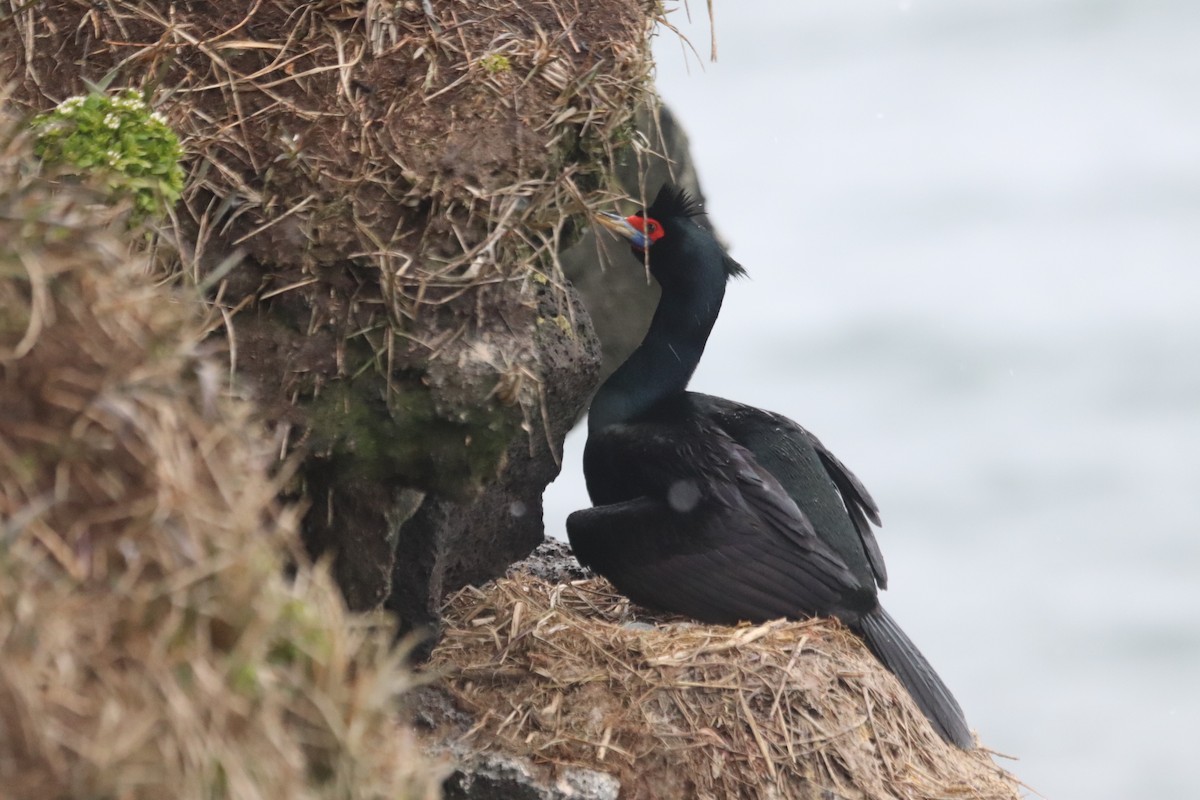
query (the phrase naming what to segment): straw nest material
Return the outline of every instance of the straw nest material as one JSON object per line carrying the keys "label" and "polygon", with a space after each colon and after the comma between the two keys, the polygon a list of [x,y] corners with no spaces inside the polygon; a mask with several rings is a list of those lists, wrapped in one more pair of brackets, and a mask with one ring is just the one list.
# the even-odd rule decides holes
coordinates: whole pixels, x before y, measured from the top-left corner
{"label": "straw nest material", "polygon": [[219,368],[200,354],[201,325],[192,303],[146,280],[147,264],[110,232],[102,206],[90,206],[82,190],[34,179],[27,147],[0,127],[0,788],[0,796],[16,798],[347,798],[432,798],[438,777],[394,715],[391,701],[413,680],[389,649],[390,635],[380,624],[348,616],[327,573],[296,558],[295,513],[275,502],[278,483],[266,470],[274,455],[248,419],[247,405],[229,396]]}
{"label": "straw nest material", "polygon": [[844,627],[824,619],[729,628],[650,616],[630,604],[600,578],[555,584],[519,572],[481,588],[467,588],[452,597],[445,612],[446,630],[430,664],[457,705],[474,717],[469,730],[447,733],[458,752],[502,751],[556,767],[583,767],[613,773],[622,781],[621,798],[979,798],[1011,800],[1019,796],[1017,783],[981,750],[966,753],[940,740],[900,686]]}

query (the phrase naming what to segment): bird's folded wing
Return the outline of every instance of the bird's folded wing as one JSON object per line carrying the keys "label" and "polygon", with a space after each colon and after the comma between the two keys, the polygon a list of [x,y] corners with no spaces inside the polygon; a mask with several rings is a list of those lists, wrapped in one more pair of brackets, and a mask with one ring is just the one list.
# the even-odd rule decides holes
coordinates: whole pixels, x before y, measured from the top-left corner
{"label": "bird's folded wing", "polygon": [[684,614],[707,622],[728,623],[836,613],[869,601],[869,595],[838,556],[817,537],[804,517],[771,476],[760,469],[743,449],[730,442],[726,457],[726,470],[701,484],[699,503],[684,513],[662,500],[645,497],[577,512],[568,519],[568,533],[579,560],[610,579],[620,591],[643,605]]}
{"label": "bird's folded wing", "polygon": [[873,573],[880,588],[886,588],[887,580],[886,566],[872,527],[880,525],[879,508],[860,480],[813,434],[789,418],[778,414],[709,395],[694,395],[704,405],[727,433],[753,454],[757,462],[788,485],[787,476],[803,464],[808,454],[815,452],[824,471],[833,483],[861,540]]}
{"label": "bird's folded wing", "polygon": [[881,526],[878,506],[858,478],[810,433],[797,425],[800,430],[811,438],[822,462],[842,497],[849,515],[861,539],[878,586],[882,589],[887,589],[887,574],[886,565],[872,525]]}

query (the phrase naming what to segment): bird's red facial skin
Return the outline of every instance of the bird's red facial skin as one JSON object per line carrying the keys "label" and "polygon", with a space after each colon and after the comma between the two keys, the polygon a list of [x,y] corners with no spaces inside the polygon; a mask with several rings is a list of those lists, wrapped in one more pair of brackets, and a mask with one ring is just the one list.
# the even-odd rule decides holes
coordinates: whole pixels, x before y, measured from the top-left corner
{"label": "bird's red facial skin", "polygon": [[664,236],[665,232],[661,224],[655,219],[636,214],[626,218],[626,221],[636,229],[643,233],[647,241],[651,245],[659,240]]}

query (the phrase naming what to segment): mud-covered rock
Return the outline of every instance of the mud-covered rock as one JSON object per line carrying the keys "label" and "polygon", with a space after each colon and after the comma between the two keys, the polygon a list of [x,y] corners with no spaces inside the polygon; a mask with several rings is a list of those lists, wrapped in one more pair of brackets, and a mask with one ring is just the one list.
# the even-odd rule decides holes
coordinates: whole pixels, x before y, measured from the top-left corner
{"label": "mud-covered rock", "polygon": [[13,81],[13,102],[37,112],[93,85],[136,86],[182,137],[189,177],[159,251],[161,277],[196,284],[208,294],[214,342],[225,346],[239,390],[253,396],[295,478],[289,492],[308,505],[303,534],[311,553],[334,556],[334,572],[352,608],[388,606],[410,627],[430,620],[446,591],[499,573],[541,541],[540,495],[557,472],[562,440],[594,385],[598,352],[587,321],[555,258],[585,227],[589,204],[601,203],[612,156],[631,133],[635,108],[648,91],[650,10],[637,0],[495,2],[481,15],[473,2],[377,4],[345,0],[162,4],[159,0],[52,0],[18,6],[0,32],[0,73]]}
{"label": "mud-covered rock", "polygon": [[435,624],[441,599],[457,588],[503,574],[509,565],[525,556],[544,540],[542,495],[546,486],[558,475],[561,464],[561,444],[595,385],[600,352],[584,308],[574,301],[571,311],[577,322],[565,329],[544,302],[533,334],[543,375],[542,402],[536,417],[524,419],[521,431],[504,454],[504,470],[467,502],[437,494],[429,493],[410,519],[399,528],[388,608],[398,613],[408,627]]}

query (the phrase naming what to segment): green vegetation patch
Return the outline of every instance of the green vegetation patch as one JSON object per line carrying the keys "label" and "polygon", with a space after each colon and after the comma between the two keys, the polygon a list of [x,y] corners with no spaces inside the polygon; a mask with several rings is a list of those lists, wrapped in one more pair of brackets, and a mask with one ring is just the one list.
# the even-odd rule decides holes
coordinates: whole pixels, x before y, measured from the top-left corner
{"label": "green vegetation patch", "polygon": [[512,67],[509,58],[502,54],[494,53],[485,56],[480,60],[480,64],[488,73],[493,74],[510,71]]}
{"label": "green vegetation patch", "polygon": [[112,93],[98,93],[68,98],[51,111],[34,117],[35,153],[48,166],[100,177],[115,199],[132,197],[135,219],[160,216],[180,198],[185,175],[180,163],[183,153],[178,137],[162,114],[152,110],[137,89],[125,89]]}
{"label": "green vegetation patch", "polygon": [[503,456],[520,426],[515,414],[489,402],[458,414],[456,419],[447,419],[435,406],[431,391],[417,380],[394,385],[385,404],[382,379],[366,373],[357,379],[328,385],[309,407],[313,450],[327,452],[339,465],[338,474],[346,481],[397,481],[454,497],[464,496],[480,485],[494,479],[503,464]]}

